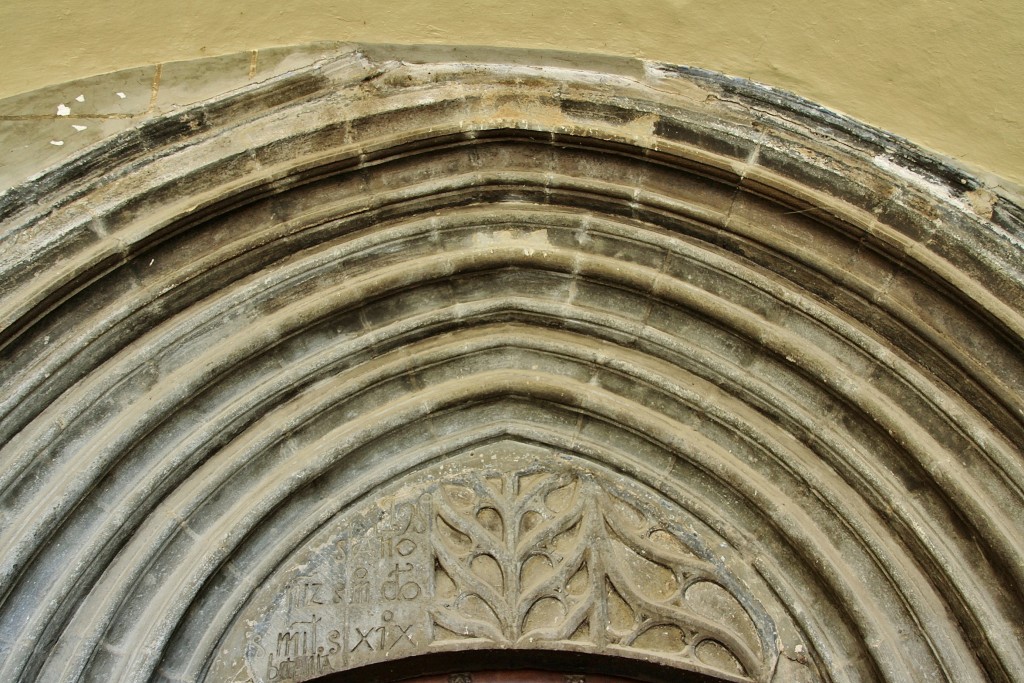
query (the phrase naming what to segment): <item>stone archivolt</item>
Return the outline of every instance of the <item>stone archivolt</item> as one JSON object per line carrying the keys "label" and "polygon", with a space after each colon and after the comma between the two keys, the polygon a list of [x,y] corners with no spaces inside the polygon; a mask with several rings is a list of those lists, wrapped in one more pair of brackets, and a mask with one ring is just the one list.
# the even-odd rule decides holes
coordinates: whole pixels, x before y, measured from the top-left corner
{"label": "stone archivolt", "polygon": [[[0,422],[0,678],[7,680],[243,680],[275,673],[296,680],[401,655],[399,651],[530,648],[609,653],[729,680],[1019,680],[1024,668],[1024,518],[1021,210],[1001,197],[983,217],[966,201],[975,184],[893,140],[774,93],[661,66],[620,64],[602,71],[480,61],[472,64],[386,59],[353,52],[142,124],[2,195]],[[422,509],[414,548],[397,540],[385,565],[379,540]],[[319,562],[328,581],[299,579]],[[367,621],[329,625],[332,613]],[[549,485],[564,496],[530,497]]]}

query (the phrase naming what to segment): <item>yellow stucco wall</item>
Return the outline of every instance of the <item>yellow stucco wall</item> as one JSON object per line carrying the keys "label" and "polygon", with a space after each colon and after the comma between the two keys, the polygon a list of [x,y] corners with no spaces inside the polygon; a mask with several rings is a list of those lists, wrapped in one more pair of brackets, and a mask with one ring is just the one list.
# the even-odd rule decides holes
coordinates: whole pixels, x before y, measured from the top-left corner
{"label": "yellow stucco wall", "polygon": [[527,0],[516,2],[445,0],[308,0],[229,2],[202,0],[109,0],[105,2],[74,2],[70,0],[8,0],[0,8],[0,97],[51,84],[126,67],[319,40],[401,43],[478,44],[607,53],[698,66],[748,78],[790,91],[907,138],[978,171],[989,171],[1021,185],[1024,180],[1024,4],[1021,0],[906,0],[896,3],[861,0],[647,0],[635,3],[607,0]]}

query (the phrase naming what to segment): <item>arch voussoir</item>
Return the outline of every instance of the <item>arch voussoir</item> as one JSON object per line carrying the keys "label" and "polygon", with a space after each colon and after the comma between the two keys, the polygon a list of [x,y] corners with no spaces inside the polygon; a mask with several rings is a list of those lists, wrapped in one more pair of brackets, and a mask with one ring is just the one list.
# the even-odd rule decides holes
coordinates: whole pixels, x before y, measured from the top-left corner
{"label": "arch voussoir", "polygon": [[980,216],[963,194],[974,184],[897,141],[766,96],[756,112],[687,89],[715,94],[716,81],[657,68],[606,72],[517,64],[383,60],[355,48],[303,69],[151,119],[2,195],[0,345],[0,677],[12,680],[302,680],[435,653],[507,651],[605,654],[715,681],[1019,680],[1024,667],[1024,504],[1024,277],[1012,204]]}

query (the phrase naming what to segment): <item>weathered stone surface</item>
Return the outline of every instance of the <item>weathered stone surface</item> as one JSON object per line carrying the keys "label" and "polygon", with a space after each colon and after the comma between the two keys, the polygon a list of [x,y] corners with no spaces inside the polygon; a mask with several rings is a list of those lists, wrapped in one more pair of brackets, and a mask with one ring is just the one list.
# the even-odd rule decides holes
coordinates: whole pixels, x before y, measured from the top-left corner
{"label": "weathered stone surface", "polygon": [[[455,654],[522,652],[525,667],[545,652],[593,654],[671,672],[662,679],[792,681],[1019,680],[1024,667],[1024,400],[1024,266],[1020,207],[1002,195],[979,203],[978,183],[888,137],[747,83],[625,61],[590,70],[557,60],[428,58],[380,48],[342,51],[323,61],[137,122],[1,195],[0,321],[0,678],[7,680],[192,680],[301,679],[326,669],[356,671],[406,655]],[[568,507],[521,497],[546,481],[567,492]],[[532,529],[571,527],[544,540]]]}
{"label": "weathered stone surface", "polygon": [[622,480],[616,473],[579,459],[512,442],[499,442],[406,477],[367,501],[333,518],[267,581],[225,638],[233,657],[215,662],[213,680],[247,676],[256,682],[302,680],[380,660],[429,652],[485,648],[568,649],[676,662],[690,669],[710,671],[727,680],[764,680],[778,657],[779,636],[771,618],[729,566],[736,551],[701,523],[650,490]]}

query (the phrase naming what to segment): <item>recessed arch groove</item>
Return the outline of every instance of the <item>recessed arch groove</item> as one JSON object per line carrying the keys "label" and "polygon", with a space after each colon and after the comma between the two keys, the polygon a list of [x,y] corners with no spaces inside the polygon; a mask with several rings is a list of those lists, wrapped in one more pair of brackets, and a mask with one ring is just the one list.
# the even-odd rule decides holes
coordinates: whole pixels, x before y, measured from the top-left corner
{"label": "recessed arch groove", "polygon": [[[991,216],[972,209],[973,178],[950,186],[919,153],[786,110],[774,98],[756,113],[717,101],[710,83],[657,69],[634,75],[518,65],[376,61],[357,50],[144,123],[2,197],[0,321],[0,678],[15,680],[300,681],[397,657],[487,649],[605,654],[730,681],[1022,680],[1024,601],[1024,307],[1019,208],[998,196]],[[918,158],[919,166],[898,171],[892,158]]]}
{"label": "recessed arch groove", "polygon": [[[187,385],[181,385],[177,375],[182,371],[175,370],[165,381],[172,386],[177,386],[179,394],[170,393],[165,389],[161,389],[159,385],[152,390],[157,395],[163,394],[168,396],[165,401],[168,406],[177,405],[181,400],[181,396],[184,396],[196,390],[196,389]],[[236,338],[231,338],[228,348],[228,359],[239,352],[235,349],[241,348],[243,351],[253,346],[254,342],[248,341],[238,344]],[[123,429],[115,421],[111,429],[120,434],[119,438],[123,439],[127,443],[136,440],[138,436],[124,433]],[[100,432],[95,442],[100,445],[99,448],[109,448],[112,442],[113,436],[109,437]],[[191,364],[206,367],[212,367],[214,364],[203,356],[198,356]],[[490,257],[495,258],[502,262],[510,261],[514,261],[514,255],[510,254],[491,254]],[[355,283],[350,283],[346,288],[347,293],[354,291],[356,299],[365,298],[359,295],[359,290]],[[204,382],[209,381],[200,373],[198,375],[189,371],[185,371],[184,375],[190,377],[197,377],[200,382]],[[855,394],[853,399],[847,398],[852,404],[864,403],[868,398],[858,398]],[[767,343],[771,346],[770,340],[766,339],[763,333],[757,335],[757,341],[763,344]],[[265,339],[276,339],[278,335],[272,334],[268,337],[263,333],[259,333],[256,340]],[[826,384],[843,384],[838,380],[826,380]],[[823,368],[818,374],[823,377],[827,377],[828,373]],[[803,359],[801,365],[806,366],[811,362],[808,358]],[[152,410],[154,418],[160,414],[158,411]],[[898,409],[894,406],[890,406],[889,410],[895,411]],[[788,355],[786,351],[781,351],[778,355]],[[245,360],[249,356],[243,355],[239,360]],[[97,472],[97,476],[101,476],[102,472]],[[370,288],[376,289],[378,287],[374,286]],[[403,285],[400,280],[399,285]],[[139,423],[140,426],[145,423]],[[318,301],[322,300],[322,296]],[[91,403],[91,399],[87,399]],[[28,511],[30,515],[33,513]]]}
{"label": "recessed arch groove", "polygon": [[[799,297],[799,292],[795,293],[797,294],[791,295],[789,296],[789,300],[793,302],[799,303],[801,301]],[[76,347],[73,349],[76,353],[80,351],[81,347]],[[777,290],[781,292],[786,290]],[[37,373],[41,375],[45,373]],[[834,322],[830,324],[835,324]],[[65,358],[67,357],[66,355]]]}
{"label": "recessed arch groove", "polygon": [[171,518],[175,518],[177,517],[173,517]]}
{"label": "recessed arch groove", "polygon": [[[417,410],[415,407],[411,410],[415,410],[413,411]],[[557,388],[556,391],[557,393]]]}
{"label": "recessed arch groove", "polygon": [[[993,377],[991,372],[980,370],[987,375],[985,382],[993,392],[1007,396],[1008,388],[1002,388],[1001,384],[1017,376],[1017,373],[1007,373],[999,377]],[[927,347],[923,348],[911,338],[906,338],[902,340],[908,343],[912,343],[917,347],[913,350],[916,352],[926,352],[930,355],[934,356],[935,352],[934,347],[937,343],[942,344],[941,338],[936,336],[935,332],[928,332],[920,329],[913,334],[917,336],[924,333],[933,341],[925,343],[931,344],[932,348]],[[1012,363],[1017,354],[1010,350],[999,355],[999,357],[1009,358]],[[881,272],[879,274],[880,278],[891,278],[892,274],[887,274]],[[862,294],[869,296],[878,297],[881,293],[876,293],[872,294],[867,291]],[[799,273],[801,281],[810,274],[810,272]],[[1016,422],[1018,421],[1016,417],[1012,417],[1008,415],[1007,419]],[[899,334],[906,335],[907,331],[899,331]],[[143,257],[139,265],[144,264],[145,260]],[[850,311],[854,313],[863,316],[863,313],[859,313],[855,311]],[[833,275],[834,275],[841,270],[834,270]],[[906,318],[906,314],[901,314],[900,317]],[[897,332],[898,331],[891,331],[890,334]],[[450,197],[445,201],[451,201]],[[884,301],[889,297],[883,297]],[[154,260],[151,256],[150,261]],[[172,289],[175,287],[172,285]]]}

